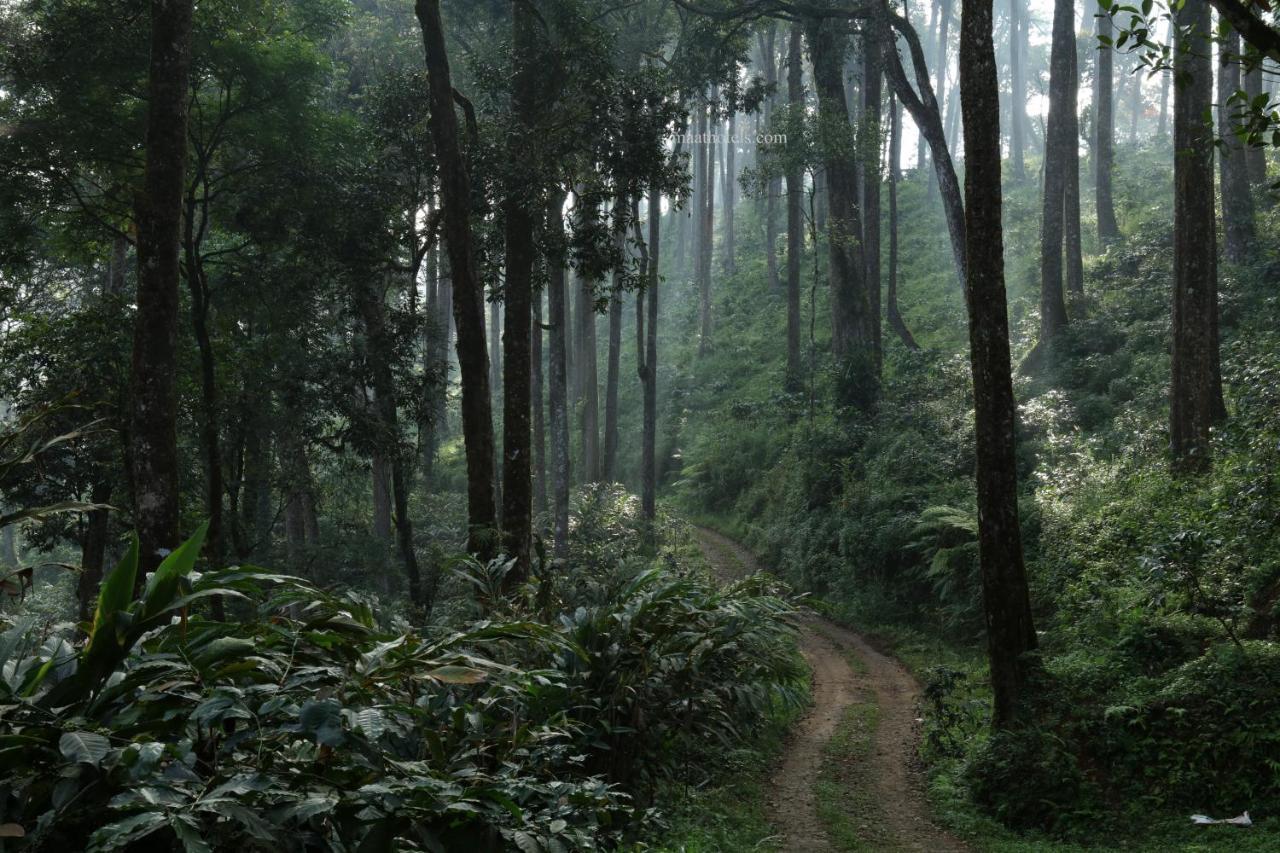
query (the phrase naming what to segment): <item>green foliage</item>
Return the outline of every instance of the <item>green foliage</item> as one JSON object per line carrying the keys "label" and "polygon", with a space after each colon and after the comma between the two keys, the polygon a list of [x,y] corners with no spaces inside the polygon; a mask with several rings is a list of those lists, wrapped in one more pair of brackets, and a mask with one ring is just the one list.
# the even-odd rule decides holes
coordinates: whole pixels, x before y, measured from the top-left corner
{"label": "green foliage", "polygon": [[[0,820],[24,827],[18,848],[123,849],[142,842],[189,850],[273,847],[286,850],[378,848],[438,850],[499,844],[530,850],[595,849],[647,817],[642,808],[660,782],[701,774],[698,758],[738,744],[799,698],[801,673],[787,624],[793,609],[785,600],[744,584],[722,591],[692,568],[637,567],[634,553],[620,553],[612,571],[596,565],[597,586],[570,584],[546,621],[537,618],[548,602],[535,581],[487,618],[426,632],[393,633],[380,626],[368,601],[354,594],[323,591],[299,579],[245,567],[193,572],[204,529],[168,557],[135,598],[137,544],[105,580],[87,640],[76,644],[62,628],[40,629],[29,620],[10,627],[0,644],[0,750],[9,769],[0,785]],[[194,605],[217,594],[239,611],[235,622],[209,622]],[[464,562],[458,571],[475,574],[490,570]]]}

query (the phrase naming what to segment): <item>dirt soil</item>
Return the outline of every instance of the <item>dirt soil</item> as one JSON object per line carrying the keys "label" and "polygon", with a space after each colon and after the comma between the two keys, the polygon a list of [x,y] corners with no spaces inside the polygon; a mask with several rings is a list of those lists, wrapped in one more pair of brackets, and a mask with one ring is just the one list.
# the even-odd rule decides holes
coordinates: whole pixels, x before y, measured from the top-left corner
{"label": "dirt soil", "polygon": [[[868,789],[858,799],[875,804],[875,815],[867,815],[867,839],[875,839],[867,849],[905,851],[967,851],[966,845],[931,822],[924,794],[924,781],[916,751],[919,734],[917,718],[918,684],[902,664],[872,647],[861,635],[813,615],[801,623],[800,648],[812,671],[813,707],[791,734],[782,762],[773,775],[769,804],[772,821],[781,835],[780,848],[785,851],[836,851],[818,816],[814,788],[823,760],[823,751],[849,706],[873,697],[879,709],[879,723],[871,738],[871,750],[857,776]],[[698,542],[717,575],[729,581],[760,570],[754,558],[736,542],[707,529],[697,529]]]}

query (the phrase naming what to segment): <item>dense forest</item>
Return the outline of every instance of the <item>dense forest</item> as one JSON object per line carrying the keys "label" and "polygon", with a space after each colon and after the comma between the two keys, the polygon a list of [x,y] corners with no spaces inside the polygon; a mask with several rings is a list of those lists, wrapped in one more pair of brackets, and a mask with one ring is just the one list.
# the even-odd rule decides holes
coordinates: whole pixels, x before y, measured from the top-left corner
{"label": "dense forest", "polygon": [[0,0],[0,853],[11,851],[1045,851],[1280,850],[1280,166],[1280,18],[1264,0],[750,0]]}

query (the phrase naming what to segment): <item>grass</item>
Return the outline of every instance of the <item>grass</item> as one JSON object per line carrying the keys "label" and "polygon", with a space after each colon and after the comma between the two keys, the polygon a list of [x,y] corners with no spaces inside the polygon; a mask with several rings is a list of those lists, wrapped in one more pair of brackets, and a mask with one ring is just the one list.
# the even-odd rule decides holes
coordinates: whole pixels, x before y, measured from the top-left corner
{"label": "grass", "polygon": [[[825,828],[831,841],[838,849],[852,853],[869,853],[886,849],[886,838],[877,830],[882,824],[878,816],[878,809],[866,776],[874,733],[879,726],[880,710],[873,694],[867,693],[846,709],[832,737],[823,747],[822,765],[814,787],[818,816]],[[851,651],[846,655],[851,666],[859,675],[867,672],[866,663]]]}

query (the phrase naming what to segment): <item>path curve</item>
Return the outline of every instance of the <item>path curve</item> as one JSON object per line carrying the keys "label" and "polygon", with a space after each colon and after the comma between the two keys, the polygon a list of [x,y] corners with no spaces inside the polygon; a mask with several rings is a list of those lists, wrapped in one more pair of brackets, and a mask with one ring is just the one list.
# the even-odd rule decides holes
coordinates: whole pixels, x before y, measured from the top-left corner
{"label": "path curve", "polygon": [[[873,833],[875,850],[924,851],[931,853],[958,853],[968,849],[962,842],[930,821],[916,749],[918,738],[916,707],[920,686],[899,661],[876,650],[859,634],[812,615],[801,622],[800,648],[812,671],[813,707],[791,734],[781,766],[774,773],[769,805],[771,820],[781,833],[781,850],[813,853],[836,850],[818,817],[814,785],[823,762],[823,750],[849,707],[874,696],[880,716],[860,778],[876,811],[866,819],[876,822]],[[697,528],[699,546],[718,575],[729,580],[760,570],[752,555],[735,542],[711,530]],[[860,668],[850,664],[850,652],[863,664]]]}

